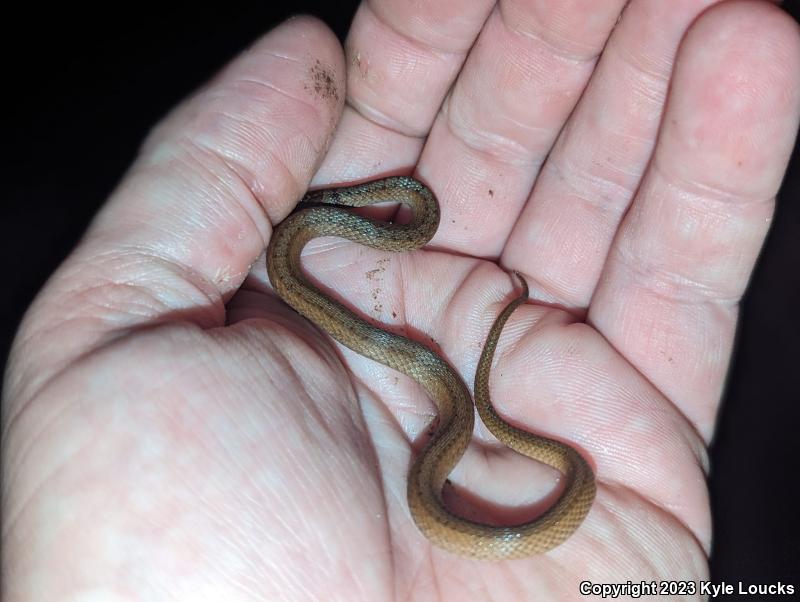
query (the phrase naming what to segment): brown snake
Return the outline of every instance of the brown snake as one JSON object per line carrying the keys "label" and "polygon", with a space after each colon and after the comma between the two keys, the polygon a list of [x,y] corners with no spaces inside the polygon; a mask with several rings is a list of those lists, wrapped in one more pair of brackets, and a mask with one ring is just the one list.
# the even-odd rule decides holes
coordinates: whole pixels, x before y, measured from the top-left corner
{"label": "brown snake", "polygon": [[[489,394],[489,374],[494,353],[501,331],[512,312],[529,297],[526,281],[517,273],[523,292],[502,311],[491,328],[477,368],[475,380],[475,403],[482,421],[498,440],[521,454],[549,465],[563,473],[566,485],[559,499],[539,518],[516,526],[494,526],[471,521],[455,515],[444,506],[441,491],[449,474],[464,453],[472,436],[474,417],[472,398],[462,379],[440,356],[421,344],[372,325],[320,291],[304,276],[300,263],[301,250],[310,239],[322,236],[335,236],[386,251],[408,251],[422,247],[432,238],[439,224],[439,206],[431,190],[411,177],[390,177],[354,186],[309,192],[295,211],[274,230],[267,252],[267,270],[274,289],[284,301],[340,343],[365,356],[408,375],[423,386],[437,404],[439,428],[412,466],[408,478],[407,496],[410,512],[419,529],[433,544],[460,555],[487,560],[519,558],[548,551],[566,540],[580,525],[592,505],[595,494],[595,480],[591,468],[577,451],[562,443],[523,431],[504,421],[493,408]],[[414,212],[410,224],[381,222],[358,215],[344,207],[358,207],[387,202],[406,204]]]}

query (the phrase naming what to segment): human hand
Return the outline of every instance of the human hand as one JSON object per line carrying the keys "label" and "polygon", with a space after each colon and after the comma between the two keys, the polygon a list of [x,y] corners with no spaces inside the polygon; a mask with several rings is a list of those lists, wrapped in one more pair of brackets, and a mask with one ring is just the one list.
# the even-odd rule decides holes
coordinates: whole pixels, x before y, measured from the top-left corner
{"label": "human hand", "polygon": [[[685,31],[707,2],[680,3],[633,2],[605,44],[623,2],[588,11],[567,5],[545,10],[484,2],[406,10],[403,2],[365,4],[353,24],[346,61],[331,34],[313,19],[297,18],[274,30],[163,122],[82,242],[37,298],[17,336],[4,387],[5,524],[4,585],[7,592],[56,600],[91,590],[135,598],[308,599],[416,597],[578,598],[578,583],[703,578],[710,538],[704,460],[730,352],[738,302],[763,239],[797,125],[798,42],[795,25],[776,8],[757,2],[726,3],[699,18],[674,57]],[[575,444],[594,463],[599,487],[595,506],[575,536],[546,556],[500,564],[470,562],[431,548],[411,523],[405,500],[405,479],[415,443],[423,441],[436,409],[407,379],[332,344],[270,295],[260,252],[315,173],[314,185],[354,181],[413,167],[438,196],[444,216],[430,251],[393,256],[330,240],[309,246],[305,268],[359,312],[436,345],[469,384],[490,322],[513,293],[508,268],[525,273],[535,301],[516,311],[503,336],[493,382],[493,398],[501,413],[528,429]],[[475,443],[451,480],[487,500],[506,506],[529,505],[552,489],[554,475],[496,446],[479,426]],[[334,136],[347,77],[347,104]]]}

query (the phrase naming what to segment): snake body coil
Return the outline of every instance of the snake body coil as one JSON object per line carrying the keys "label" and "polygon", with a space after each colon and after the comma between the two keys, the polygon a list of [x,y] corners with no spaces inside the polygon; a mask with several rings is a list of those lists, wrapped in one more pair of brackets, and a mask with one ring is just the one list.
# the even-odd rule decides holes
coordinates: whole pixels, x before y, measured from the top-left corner
{"label": "snake body coil", "polygon": [[[502,528],[466,520],[450,512],[443,503],[441,493],[447,477],[466,450],[472,435],[474,416],[472,397],[458,374],[438,355],[419,343],[375,327],[323,293],[306,279],[300,265],[301,250],[310,239],[322,236],[336,236],[382,250],[409,251],[421,247],[432,238],[439,224],[439,207],[432,191],[411,177],[391,177],[354,186],[314,191],[302,199],[299,209],[280,224],[273,233],[267,252],[268,275],[277,294],[288,304],[342,344],[367,357],[406,374],[424,386],[438,407],[438,430],[410,469],[407,494],[410,512],[418,527],[433,544],[460,555],[487,560],[519,558],[547,551],[563,542],[578,528],[592,504],[596,490],[592,470],[580,454],[565,444],[523,431],[502,420],[490,402],[488,382],[492,359],[502,329],[512,312],[529,297],[525,280],[517,273],[524,292],[505,308],[493,324],[478,365],[475,381],[475,404],[484,423],[496,438],[519,453],[547,464],[562,472],[566,481],[563,493],[551,508],[532,522]],[[381,222],[357,215],[344,207],[358,207],[385,202],[403,203],[413,210],[413,220],[407,224]]]}

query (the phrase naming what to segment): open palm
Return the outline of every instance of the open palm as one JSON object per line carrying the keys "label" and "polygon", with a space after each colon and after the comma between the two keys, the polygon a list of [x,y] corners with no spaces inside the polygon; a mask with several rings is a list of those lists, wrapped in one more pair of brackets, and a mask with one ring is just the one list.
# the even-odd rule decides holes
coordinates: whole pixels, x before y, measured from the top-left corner
{"label": "open palm", "polygon": [[[331,33],[313,18],[295,18],[272,31],[163,122],[81,243],[44,289],[26,317],[12,352],[4,390],[4,588],[9,600],[65,599],[80,592],[117,594],[122,599],[547,599],[580,599],[579,583],[704,579],[710,542],[706,452],[729,359],[739,302],[763,240],[797,127],[800,43],[794,23],[772,4],[759,2],[631,2],[579,3],[460,1],[417,3],[377,0],[359,8],[344,53]],[[431,547],[409,518],[405,474],[435,419],[435,406],[410,379],[333,344],[271,294],[262,255],[272,231],[307,188],[412,171],[438,195],[443,219],[427,250],[395,255],[324,238],[307,246],[305,270],[361,314],[437,349],[470,384],[486,334],[498,312],[516,294],[507,270],[519,270],[531,284],[532,300],[513,315],[501,341],[491,384],[495,406],[512,422],[578,447],[595,467],[599,492],[586,521],[570,540],[544,556],[495,564],[466,560]],[[455,507],[485,519],[510,520],[552,492],[557,475],[502,448],[480,427],[446,494]]]}

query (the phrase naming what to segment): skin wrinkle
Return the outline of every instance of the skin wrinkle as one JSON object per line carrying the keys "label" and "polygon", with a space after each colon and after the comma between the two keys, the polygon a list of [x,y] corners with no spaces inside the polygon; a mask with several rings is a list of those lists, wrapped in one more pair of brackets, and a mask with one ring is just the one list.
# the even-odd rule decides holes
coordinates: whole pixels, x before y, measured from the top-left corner
{"label": "skin wrinkle", "polygon": [[[570,80],[567,74],[581,71],[580,66],[585,71],[591,70],[591,65],[582,65],[564,64],[564,60],[545,53],[541,53],[539,48],[526,48],[527,55],[520,53],[513,53],[504,60],[495,57],[496,64],[495,68],[499,71],[498,78],[502,85],[516,84],[524,91],[540,90],[546,93],[541,96],[542,104],[546,106],[557,104],[569,105],[574,102],[577,96],[574,85],[563,86],[565,78],[570,85]],[[513,43],[509,45],[513,48]]]}
{"label": "skin wrinkle", "polygon": [[[241,103],[242,97],[254,101],[256,107],[267,107],[272,101],[265,98],[260,95],[245,93],[250,86],[258,91],[266,90],[270,92],[274,92],[288,100],[294,105],[301,107],[317,117],[321,123],[323,112],[318,105],[307,100],[307,94],[297,96],[290,94],[288,90],[279,87],[267,80],[261,80],[249,77],[239,77],[226,84],[226,89],[218,91],[215,95],[208,94],[210,98],[224,100],[229,97],[234,97]],[[221,109],[217,113],[231,118],[235,121],[244,120],[244,114],[228,113]],[[217,152],[221,149],[213,149]],[[258,126],[257,131],[262,129]]]}
{"label": "skin wrinkle", "polygon": [[[452,111],[445,108],[443,112],[445,125],[449,133],[468,150],[478,155],[512,168],[526,168],[530,166],[537,153],[524,147],[521,143],[498,134],[491,136],[484,130],[482,135],[477,135],[479,130],[456,126],[454,119],[450,118]],[[503,144],[507,142],[509,152],[500,152],[505,150]],[[468,137],[463,134],[469,131],[476,135]],[[447,105],[451,101],[448,96]],[[520,150],[515,152],[515,147]],[[478,143],[483,140],[483,144]]]}
{"label": "skin wrinkle", "polygon": [[[107,332],[95,341],[93,345],[82,352],[77,356],[64,360],[45,378],[40,380],[31,391],[16,392],[13,398],[25,400],[12,406],[13,413],[4,417],[5,427],[2,440],[6,440],[14,425],[25,414],[27,410],[43,392],[60,378],[65,373],[81,364],[84,360],[88,361],[93,356],[121,341],[134,330],[149,331],[160,326],[160,323],[149,323],[126,326]],[[81,322],[86,320],[86,316],[76,316],[70,320],[62,318],[61,322],[52,326],[49,330],[45,330],[43,338],[51,338],[54,334],[75,322]],[[31,329],[29,333],[30,345],[35,344],[35,339],[40,337],[41,329]],[[30,377],[28,381],[36,382],[36,378]]]}
{"label": "skin wrinkle", "polygon": [[[502,22],[506,30],[527,39],[538,43],[545,47],[552,55],[578,66],[595,62],[601,54],[600,50],[587,46],[588,53],[570,52],[565,46],[582,47],[579,42],[565,37],[545,28],[538,31],[521,29],[513,26],[509,21],[504,7],[507,3],[501,0],[498,4],[498,11]],[[543,33],[549,31],[556,39],[551,39]],[[564,45],[558,44],[559,41],[568,43]]]}
{"label": "skin wrinkle", "polygon": [[[526,123],[506,113],[503,117],[504,122],[512,125],[521,130],[525,130],[530,134],[535,133],[545,135],[551,131],[543,126]],[[542,162],[542,158],[533,157],[534,165],[536,168]],[[528,151],[530,150],[521,143],[520,142],[512,141],[515,144]]]}
{"label": "skin wrinkle", "polygon": [[[654,94],[655,106],[664,107],[664,97],[670,83],[674,64],[674,54],[677,50],[677,45],[674,46],[673,54],[661,61],[656,60],[634,51],[633,47],[629,44],[624,45],[612,43],[609,47],[609,59],[616,57],[636,74],[628,81],[641,83],[637,88],[641,91],[649,89],[656,91],[663,91],[661,98]],[[650,82],[651,86],[643,85]]]}
{"label": "skin wrinkle", "polygon": [[[165,247],[150,246],[122,243],[114,251],[102,252],[92,256],[91,261],[87,260],[71,263],[66,267],[72,274],[79,271],[93,274],[91,280],[103,280],[97,284],[70,287],[60,290],[59,294],[64,297],[83,296],[90,297],[84,293],[94,290],[101,290],[108,285],[127,287],[121,290],[137,290],[145,286],[130,277],[119,279],[111,278],[119,273],[126,273],[132,263],[141,266],[139,272],[146,272],[156,266],[162,267],[164,274],[173,274],[179,278],[151,278],[150,284],[157,281],[179,280],[182,284],[189,283],[189,291],[194,290],[204,299],[208,301],[208,307],[221,307],[222,299],[214,282],[205,278],[201,273],[176,258],[164,253]],[[148,294],[144,296],[158,302],[153,306],[159,310],[150,315],[159,315],[162,310],[174,310],[175,308],[165,303],[162,298],[153,294]],[[58,283],[68,282],[70,278],[60,278]],[[119,264],[123,259],[126,270],[122,270]],[[197,306],[197,302],[192,298],[192,309]],[[183,292],[180,297],[192,297]],[[81,307],[84,303],[76,303],[76,307]],[[176,291],[181,289],[174,287]]]}
{"label": "skin wrinkle", "polygon": [[[681,406],[674,400],[670,399],[644,372],[640,371],[637,376],[656,392],[668,405],[659,413],[667,418],[666,409],[668,408],[674,412],[671,419],[678,418],[686,428],[675,427],[674,432],[678,434],[686,432],[694,435],[694,439],[686,439],[693,442],[692,449],[697,460],[702,467],[707,467],[709,463],[708,451],[702,442],[707,441],[707,438],[693,421],[681,410]],[[599,330],[592,330],[603,340],[605,344],[614,349],[616,354],[626,362],[630,361],[623,352],[614,346],[613,342],[609,341]],[[609,476],[604,474],[603,483],[608,483]],[[584,326],[583,322],[578,325]]]}
{"label": "skin wrinkle", "polygon": [[348,92],[346,106],[358,114],[361,118],[385,132],[390,132],[398,135],[416,140],[424,140],[427,134],[426,132],[414,132],[410,124],[403,124],[392,118],[386,113],[377,110],[374,106],[366,105],[361,101],[353,99]]}
{"label": "skin wrinkle", "polygon": [[[662,506],[628,487],[619,485],[615,486],[604,486],[604,499],[609,499],[608,503],[603,505],[604,512],[618,519],[617,527],[615,532],[619,538],[625,538],[625,542],[619,542],[614,546],[617,550],[629,548],[637,542],[637,537],[646,533],[648,538],[652,538],[654,543],[660,539],[659,534],[652,534],[653,530],[639,525],[625,511],[617,511],[617,506],[610,501],[608,494],[615,494],[616,498],[637,499],[636,515],[649,511],[649,515],[660,516],[663,522],[680,524],[684,530],[700,549],[706,549],[697,539],[696,534],[686,525],[682,524],[680,520]],[[647,568],[652,569],[645,574],[658,574],[659,567],[655,564],[649,563]],[[659,532],[666,529],[656,520],[651,520],[648,525],[656,525]],[[649,556],[644,555],[640,560],[649,560]],[[608,537],[608,541],[614,541],[614,537]]]}
{"label": "skin wrinkle", "polygon": [[[214,522],[218,522],[221,517],[232,516],[232,513],[221,512],[217,513],[214,512],[210,509],[206,511],[204,504],[200,503],[199,498],[197,503],[195,508],[204,514]],[[241,474],[249,476],[243,464],[235,462],[236,458],[235,454],[229,454],[226,457],[226,461],[233,459],[236,465],[241,469]],[[236,415],[223,405],[224,406],[220,406],[223,412],[234,419]],[[215,438],[223,450],[225,448],[223,439],[219,437]],[[205,498],[206,504],[210,504],[211,499],[206,495],[200,494],[200,498]],[[259,529],[259,521],[255,520],[250,526],[252,528]],[[196,416],[201,419],[200,422],[203,422],[203,415],[195,412]],[[250,483],[254,485],[254,489],[258,490],[258,486],[255,486],[255,482],[249,479]],[[217,492],[221,492],[224,490],[219,487],[215,487]],[[242,495],[243,490],[237,490],[237,495]],[[228,521],[224,522],[230,527],[234,526]],[[191,484],[188,480],[185,485],[191,486]],[[212,437],[214,437],[214,429],[210,429],[212,432]],[[267,507],[268,505],[262,505],[262,507]],[[234,424],[238,421],[234,420]],[[237,549],[235,547],[231,549]]]}
{"label": "skin wrinkle", "polygon": [[[240,508],[249,506],[269,508],[265,505],[261,505],[264,500],[256,499],[247,495],[242,491],[236,491],[236,496],[245,499],[249,503],[228,507],[222,506],[218,511],[212,514],[209,507],[208,519],[223,517],[229,519],[223,521],[221,531],[228,542],[231,550],[238,551],[237,558],[252,569],[254,574],[259,574],[261,566],[261,559],[258,554],[261,539],[269,539],[274,522],[267,523],[251,513],[246,516],[251,519],[244,524],[232,519],[236,512],[242,513]],[[284,532],[291,533],[282,518],[278,518],[275,523],[283,524]],[[245,543],[244,549],[238,549],[242,547],[240,541]],[[228,537],[228,533],[236,534]],[[202,511],[202,507],[197,509]]]}
{"label": "skin wrinkle", "polygon": [[[689,524],[685,522],[676,514],[670,511],[668,506],[657,502],[648,496],[642,494],[622,484],[618,484],[615,488],[617,492],[624,492],[629,497],[636,498],[644,505],[648,506],[654,510],[651,514],[655,514],[659,515],[663,518],[665,523],[676,523],[682,528],[681,531],[687,533],[697,547],[708,553],[709,549],[701,540],[698,533]],[[624,519],[625,515],[621,512],[616,515]],[[610,506],[612,513],[615,507]]]}
{"label": "skin wrinkle", "polygon": [[[639,240],[628,237],[622,240],[616,247],[613,258],[621,260],[621,263],[631,271],[626,278],[646,284],[650,281],[667,285],[685,294],[681,296],[676,296],[676,300],[689,301],[699,293],[708,293],[698,297],[701,301],[707,298],[715,299],[724,305],[732,305],[739,302],[747,282],[737,282],[728,290],[723,286],[726,282],[721,282],[716,286],[712,275],[700,270],[697,276],[691,276],[688,272],[697,271],[691,254],[687,254],[674,242],[668,242],[660,254],[647,262],[644,256],[653,253],[642,253]],[[732,255],[726,239],[738,237],[745,244],[755,233],[747,232],[747,237],[729,228],[722,230],[723,239],[716,244],[723,247],[726,258]],[[713,216],[713,200],[709,200],[710,210],[705,212],[704,197],[697,197],[703,206],[699,213],[701,217]],[[731,210],[719,212],[719,219],[716,225],[721,225],[723,221],[732,222],[736,216],[731,216]],[[679,210],[693,212],[697,206],[693,199],[691,203],[678,205]],[[674,258],[682,259],[680,266],[669,270],[664,269],[664,265],[675,264]],[[663,287],[650,286],[653,292],[663,294]],[[741,225],[753,224],[753,219],[741,218]],[[674,199],[677,195],[668,195],[659,191],[658,196]],[[720,234],[720,228],[714,228],[714,234]],[[670,252],[667,258],[662,257],[664,252]],[[658,184],[665,184],[668,188],[670,183],[662,181]],[[749,269],[749,261],[742,271]],[[710,251],[720,253],[712,246]],[[735,207],[747,209],[737,203]],[[641,219],[638,215],[634,214],[635,219]],[[768,214],[769,208],[764,209]]]}
{"label": "skin wrinkle", "polygon": [[[19,518],[32,505],[30,501],[38,495],[46,482],[48,477],[58,472],[66,462],[61,462],[61,465],[52,467],[49,472],[44,473],[43,478],[39,479],[40,483],[32,488],[29,495],[18,503],[19,512],[8,517],[8,510],[4,509],[2,525],[2,538],[6,539]],[[37,443],[41,441],[45,432],[65,414],[68,408],[63,404],[47,423],[37,422],[40,427],[34,435],[28,439],[28,444],[18,455],[19,460],[18,465],[23,466],[27,457],[37,449]],[[12,490],[11,483],[20,480],[17,474],[13,474],[9,477],[9,472],[5,472],[3,483],[4,490]],[[4,432],[3,441],[7,441],[8,437]],[[22,409],[29,406],[25,405]]]}
{"label": "skin wrinkle", "polygon": [[[259,197],[250,182],[256,181],[248,178],[244,175],[253,176],[248,170],[225,157],[223,153],[213,151],[204,145],[194,136],[184,135],[177,141],[176,145],[182,152],[181,159],[191,159],[195,168],[194,172],[205,178],[219,192],[224,193],[228,189],[234,194],[228,195],[237,201],[235,206],[243,210],[255,232],[261,240],[264,246],[268,241],[265,225],[271,226],[271,218],[268,208],[278,204]],[[245,202],[244,198],[231,187],[219,188],[224,179],[217,174],[212,165],[222,168],[224,173],[232,177],[234,181],[239,183],[238,191],[247,192],[250,202]],[[269,154],[273,160],[269,162],[272,168],[281,167],[289,179],[283,182],[294,182],[294,189],[299,188],[296,180],[291,172],[275,154]]]}
{"label": "skin wrinkle", "polygon": [[[649,77],[641,72],[637,72],[627,80],[631,96],[636,101],[629,104],[638,114],[643,116],[643,121],[646,120],[646,124],[654,128],[658,126],[663,114],[664,101],[668,93],[670,81],[668,77],[657,75]],[[650,144],[646,152],[642,153],[642,157],[650,157],[653,146],[652,132],[650,138]],[[642,137],[646,139],[647,135]]]}
{"label": "skin wrinkle", "polygon": [[[237,99],[241,96],[240,84],[249,84],[257,88],[262,88],[274,92],[306,110],[317,118],[318,122],[323,122],[324,117],[323,112],[317,104],[309,101],[303,96],[294,96],[285,90],[268,81],[245,78],[240,78],[230,85],[235,91]],[[265,124],[246,119],[242,114],[237,115],[221,112],[221,114],[230,118],[235,122],[242,122],[248,125],[252,131],[261,132]],[[309,136],[304,136],[309,145],[313,150],[315,155],[321,155],[323,149],[314,145],[313,139]],[[337,97],[332,97],[333,105],[338,105]],[[252,96],[253,100],[265,105],[267,102],[261,103],[256,96]],[[209,149],[219,153],[219,149]],[[338,89],[336,94],[338,97]]]}
{"label": "skin wrinkle", "polygon": [[[671,448],[680,449],[679,444],[681,440],[692,443],[690,447],[696,448],[698,444],[702,445],[702,440],[699,434],[684,416],[680,415],[686,428],[672,428],[668,434]],[[631,485],[629,476],[619,477],[605,471],[602,475],[602,488],[614,488],[634,495],[637,490]],[[676,504],[659,499],[663,494],[653,495],[638,493],[636,497],[658,508],[666,514],[671,515],[669,508],[674,508]],[[638,463],[643,467],[652,466],[652,458],[659,459],[655,453],[650,458],[632,454],[625,458],[632,463]],[[704,463],[702,458],[696,454],[692,453],[692,457],[696,462],[697,469],[705,476]],[[695,533],[690,524],[675,516],[674,520],[680,521],[688,532]],[[693,435],[694,439],[688,439],[689,435]],[[636,474],[643,471],[635,470]]]}
{"label": "skin wrinkle", "polygon": [[[323,443],[315,427],[321,427],[324,433],[332,440],[337,439],[337,431],[330,423],[329,417],[322,410],[319,404],[314,401],[315,397],[305,394],[303,403],[297,406],[298,410],[302,405],[303,417],[302,424],[309,439]],[[302,364],[302,359],[306,357],[305,353],[298,354],[293,358],[284,349],[280,354],[287,359],[283,369],[289,372],[295,382],[300,384],[299,390],[306,391],[306,380],[294,366]],[[349,403],[343,403],[341,407],[358,406],[357,402],[352,395],[347,395]],[[309,425],[308,416],[313,418],[313,425]],[[315,349],[309,346],[310,352],[315,353]],[[334,416],[336,406],[332,406],[333,414]],[[347,411],[346,415],[351,416],[351,412]]]}
{"label": "skin wrinkle", "polygon": [[[25,409],[32,401],[48,384],[52,380],[58,377],[60,373],[69,368],[75,358],[71,358],[69,361],[63,360],[60,366],[55,367],[50,375],[29,392],[25,392],[28,382],[36,382],[33,375],[27,376],[31,371],[30,367],[23,366],[19,369],[21,373],[20,377],[15,382],[10,379],[4,385],[4,393],[14,388],[14,396],[9,395],[9,399],[23,399],[23,401],[12,404],[3,404],[3,413],[4,427],[1,440],[7,440],[14,424]],[[40,338],[46,340],[50,332],[56,332],[62,329],[63,322],[53,325],[30,329],[17,345],[22,349],[36,346],[36,340]],[[79,318],[71,318],[69,322],[77,322]],[[113,341],[114,337],[106,340],[103,344]],[[20,384],[23,381],[26,385]],[[11,410],[7,409],[11,405]]]}
{"label": "skin wrinkle", "polygon": [[[184,307],[195,309],[201,307],[217,313],[211,324],[218,324],[221,320],[220,312],[224,313],[223,300],[215,282],[208,280],[200,273],[192,269],[189,265],[159,253],[160,249],[150,249],[146,247],[122,246],[118,248],[125,252],[114,255],[98,256],[99,259],[115,260],[132,257],[139,260],[143,270],[152,271],[155,265],[161,267],[166,275],[175,274],[178,278],[159,278],[165,283],[171,280],[189,284],[189,289],[185,292],[176,287],[149,291],[152,293],[168,291],[180,294],[168,296],[171,299],[184,298],[188,301]],[[143,284],[128,280],[118,281],[110,279],[82,290],[78,287],[66,292],[65,297],[73,293],[82,297],[94,290],[106,290],[110,287],[125,287],[119,289],[127,292],[134,291],[141,294],[143,300],[151,299],[155,302],[150,306],[155,310],[149,313],[134,314],[138,317],[155,317],[176,309],[175,305],[165,302],[166,295],[157,296],[141,289],[148,288]],[[97,271],[98,261],[93,260],[91,265],[86,264],[90,270]],[[193,290],[201,299],[205,299],[208,303],[199,303],[194,299]],[[111,266],[111,275],[118,273],[117,266]],[[120,327],[124,329],[131,328],[130,323]],[[99,307],[111,307],[114,305],[106,304]],[[153,282],[149,282],[151,290]],[[133,325],[141,323],[137,320]],[[85,305],[79,302],[79,306]]]}
{"label": "skin wrinkle", "polygon": [[[269,539],[272,529],[266,527],[264,521],[251,514],[245,515],[253,519],[242,525],[237,525],[237,521],[232,518],[238,514],[242,519],[241,508],[248,505],[234,504],[226,506],[214,505],[211,496],[198,493],[195,497],[191,497],[187,500],[187,504],[193,504],[192,508],[211,523],[219,525],[223,542],[229,542],[228,550],[236,556],[238,560],[254,569],[258,569],[261,565],[255,560],[259,557],[257,553],[259,548],[257,534]],[[282,524],[285,533],[292,533],[281,517],[271,517],[271,521]],[[234,491],[236,498],[252,499],[244,494],[244,488]],[[257,507],[269,508],[269,500],[259,500]],[[216,489],[215,493],[224,492],[224,488],[221,483]],[[211,555],[209,564],[214,565]],[[157,527],[164,527],[159,524],[153,524]],[[251,479],[250,484],[256,484]],[[245,545],[242,550],[242,541]],[[240,464],[236,467],[243,468]],[[246,470],[241,472],[246,475]],[[233,533],[237,536],[229,535]]]}
{"label": "skin wrinkle", "polygon": [[[347,100],[347,105],[368,122],[379,128],[383,132],[393,132],[405,137],[422,140],[427,136],[429,129],[427,125],[417,128],[394,117],[385,111],[378,110],[374,105],[365,103],[363,99],[353,97],[348,89]],[[390,109],[395,109],[398,107],[386,107]]]}
{"label": "skin wrinkle", "polygon": [[[463,115],[459,108],[463,103],[457,102],[453,105],[453,97],[449,96],[441,115],[450,133],[469,150],[489,159],[514,168],[525,168],[533,172],[532,177],[536,175],[546,153],[544,149],[549,146],[554,135],[553,131],[547,127],[535,125],[531,123],[523,124],[510,116],[509,112],[503,112],[492,116],[489,123],[484,122],[479,125],[473,120],[471,115]],[[501,134],[498,130],[510,123],[515,126],[517,133],[523,132],[529,136],[529,140],[519,140],[507,135]]]}
{"label": "skin wrinkle", "polygon": [[[208,148],[209,153],[219,155],[211,158],[222,160],[226,166],[236,166],[234,172],[246,183],[245,185],[257,198],[263,195],[264,183],[252,174],[262,171],[264,166],[270,159],[282,162],[288,172],[288,167],[275,153],[267,152],[261,157],[261,161],[251,169],[247,168],[243,165],[238,165],[236,149],[225,149],[232,152],[221,152]],[[227,132],[240,138],[246,140],[250,133],[257,130],[258,122],[242,115],[236,115],[223,112],[217,112],[213,115],[228,119],[232,125],[225,127]],[[315,147],[305,134],[299,133],[297,138],[307,142],[314,154],[319,154],[325,146]],[[275,146],[277,142],[272,132],[265,134],[265,140]],[[248,140],[254,146],[263,146],[256,140]],[[276,130],[280,125],[277,122],[270,124]],[[292,179],[297,180],[293,174]]]}
{"label": "skin wrinkle", "polygon": [[[391,516],[392,512],[390,506],[390,501],[396,505],[401,505],[402,498],[397,495],[395,490],[381,472],[377,476],[377,489],[381,495],[381,503],[380,507],[382,516],[387,517]],[[385,541],[389,543],[388,548],[388,565],[395,567],[399,561],[395,551],[395,546],[391,545],[393,533],[393,526],[390,520],[385,520],[383,533],[385,537]],[[376,466],[381,466],[381,455],[378,450],[378,440],[374,438],[366,441],[366,446],[369,450]],[[365,418],[366,430],[371,432],[370,426],[366,417]],[[395,592],[396,581],[390,589]]]}
{"label": "skin wrinkle", "polygon": [[[563,182],[572,193],[569,200],[577,200],[592,210],[599,211],[602,215],[619,218],[622,213],[627,210],[628,204],[636,192],[636,188],[632,188],[615,181],[610,177],[594,173],[585,168],[580,162],[560,153],[550,158],[544,163],[541,176],[551,172],[559,181]],[[617,167],[604,162],[601,167],[614,169]],[[625,203],[615,203],[612,199],[626,199]],[[594,163],[589,167],[598,167]],[[624,174],[631,176],[636,174]]]}
{"label": "skin wrinkle", "polygon": [[583,305],[578,306],[572,303],[566,303],[564,300],[564,295],[560,292],[558,287],[560,283],[551,283],[542,279],[535,274],[530,275],[526,272],[525,277],[532,292],[531,298],[536,304],[548,307],[562,311],[569,315],[571,320],[582,322],[586,320],[587,312],[587,308]]}
{"label": "skin wrinkle", "polygon": [[303,64],[302,59],[291,55],[279,53],[274,51],[266,50],[261,50],[257,52],[261,56],[267,56],[272,57],[290,62],[290,63]]}
{"label": "skin wrinkle", "polygon": [[[448,308],[453,305],[458,293],[469,279],[478,271],[483,267],[477,264],[470,267],[459,279],[456,284],[451,290],[450,294],[444,301],[443,306]],[[457,349],[451,349],[447,353],[436,341],[446,340],[444,328],[440,328],[436,334],[435,342],[437,348],[437,352],[444,353],[444,359],[454,365],[456,365],[452,358],[457,357]],[[410,282],[404,278],[404,282]]]}
{"label": "skin wrinkle", "polygon": [[[710,438],[711,433],[705,434],[705,430],[700,427],[699,422],[692,420],[682,408],[691,406],[686,400],[679,400],[671,397],[660,387],[656,383],[644,369],[640,367],[640,362],[636,362],[629,358],[611,341],[606,339],[607,344],[611,347],[622,357],[636,367],[641,376],[659,395],[664,400],[687,422],[700,441],[708,442]],[[629,338],[633,335],[628,334],[623,337],[623,343],[625,338]]]}
{"label": "skin wrinkle", "polygon": [[663,269],[661,264],[645,264],[641,254],[636,252],[632,249],[626,252],[623,246],[619,246],[614,256],[625,270],[629,280],[629,286],[636,286],[644,291],[649,295],[670,302],[677,302],[684,306],[699,305],[708,305],[731,309],[736,308],[741,300],[741,294],[736,294],[729,296],[721,296],[721,291],[716,290],[700,280],[690,278],[682,273]]}
{"label": "skin wrinkle", "polygon": [[699,199],[705,204],[717,203],[726,207],[726,212],[730,212],[730,206],[741,207],[767,205],[765,213],[770,211],[775,200],[774,191],[767,195],[747,195],[742,193],[740,188],[728,189],[720,183],[716,184],[707,183],[696,180],[690,180],[666,168],[657,154],[652,165],[652,173],[651,178],[659,177],[659,181],[672,190],[676,191],[675,196],[680,198],[686,195]]}
{"label": "skin wrinkle", "polygon": [[[400,385],[400,377],[408,380],[401,385],[413,392],[403,396],[401,400],[409,402],[397,408],[396,412],[387,414],[388,418],[381,422],[387,425],[394,427],[401,432],[404,441],[411,449],[415,448],[415,442],[425,429],[421,428],[417,434],[405,427],[401,415],[409,413],[413,413],[423,419],[426,425],[437,417],[433,407],[433,402],[425,395],[422,387],[408,377],[398,375],[395,385]],[[360,380],[359,387],[367,390],[374,399],[380,399],[380,387],[371,388],[366,381]],[[373,438],[373,447],[376,451],[376,457],[381,457],[377,452],[380,440]],[[393,492],[391,497],[395,500],[400,499]],[[382,449],[387,449],[392,446],[383,446]],[[363,399],[362,395],[357,394],[358,398]],[[421,399],[421,403],[416,403],[417,399]]]}
{"label": "skin wrinkle", "polygon": [[[399,121],[397,115],[391,116],[386,112],[378,110],[374,105],[365,104],[364,98],[354,98],[348,85],[346,103],[366,120],[371,123],[386,130],[411,138],[425,138],[430,131],[430,124],[424,124],[415,127],[410,123]],[[426,56],[447,66],[448,58],[463,56],[465,51],[450,51],[439,49],[400,31],[385,22],[380,14],[367,4],[370,13],[379,25],[397,36],[401,40],[418,52],[414,53],[406,52],[406,56],[411,57]],[[346,46],[347,52],[347,62],[351,63],[361,52],[355,49],[349,41]],[[455,78],[457,74],[453,72],[451,78]],[[386,107],[392,109],[398,108],[393,106]],[[419,61],[419,57],[413,60]]]}
{"label": "skin wrinkle", "polygon": [[366,5],[379,24],[390,32],[395,34],[401,39],[417,50],[423,51],[419,54],[425,54],[425,53],[443,58],[449,56],[460,56],[467,52],[470,48],[471,44],[459,48],[449,49],[438,47],[424,40],[418,36],[413,35],[410,31],[403,31],[397,28],[395,24],[397,21],[391,22],[387,21],[381,11],[375,10],[375,3],[369,0]]}

